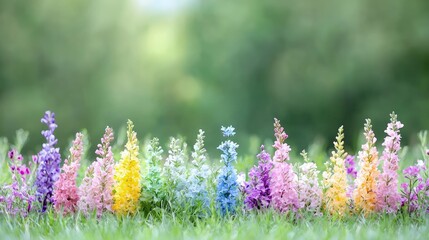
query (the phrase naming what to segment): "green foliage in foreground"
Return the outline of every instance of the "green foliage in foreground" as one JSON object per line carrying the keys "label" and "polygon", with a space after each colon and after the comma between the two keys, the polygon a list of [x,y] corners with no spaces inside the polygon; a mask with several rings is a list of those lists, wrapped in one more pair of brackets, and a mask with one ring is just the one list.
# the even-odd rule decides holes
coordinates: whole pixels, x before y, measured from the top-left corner
{"label": "green foliage in foreground", "polygon": [[202,220],[193,221],[184,216],[176,216],[165,213],[156,218],[139,214],[133,217],[118,218],[112,215],[104,216],[100,221],[95,217],[86,218],[81,215],[69,217],[62,217],[50,212],[44,215],[34,214],[27,218],[13,219],[6,216],[0,216],[0,235],[2,239],[34,239],[38,238],[49,239],[116,239],[427,239],[429,232],[429,218],[412,219],[399,217],[385,216],[376,216],[368,218],[356,217],[340,220],[332,220],[326,217],[303,219],[293,222],[288,217],[279,215],[270,211],[262,214],[240,214],[233,218],[221,219],[215,216]]}

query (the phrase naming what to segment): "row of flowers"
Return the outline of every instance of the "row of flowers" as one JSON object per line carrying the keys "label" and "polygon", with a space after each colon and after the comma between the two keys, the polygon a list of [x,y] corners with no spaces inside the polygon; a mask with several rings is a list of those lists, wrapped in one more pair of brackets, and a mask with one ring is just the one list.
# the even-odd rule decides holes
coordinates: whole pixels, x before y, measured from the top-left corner
{"label": "row of flowers", "polygon": [[[216,169],[209,165],[208,158],[204,145],[205,132],[200,129],[190,157],[187,154],[187,144],[180,139],[171,138],[167,159],[163,159],[163,151],[157,138],[153,138],[146,146],[144,158],[140,156],[138,140],[133,124],[129,119],[127,131],[127,141],[118,162],[115,161],[111,144],[114,138],[113,130],[108,126],[95,153],[97,157],[86,170],[80,187],[77,183],[77,176],[84,151],[84,134],[77,133],[70,149],[70,153],[61,167],[61,157],[54,132],[57,127],[54,113],[47,111],[41,121],[49,127],[41,133],[46,139],[41,151],[25,165],[22,155],[13,148],[8,154],[10,171],[12,178],[11,183],[1,186],[0,193],[0,213],[27,216],[31,211],[44,212],[52,207],[57,212],[64,214],[71,214],[79,211],[86,215],[95,214],[99,217],[106,213],[114,213],[120,215],[134,214],[139,211],[150,211],[156,209],[162,209],[174,211],[189,210],[200,218],[211,214],[211,203],[213,198],[216,211],[222,216],[235,214],[240,205],[239,201],[244,200],[244,209],[248,211],[262,211],[271,207],[280,213],[299,216],[305,213],[312,215],[321,215],[325,214],[340,217],[350,214],[361,214],[365,216],[376,213],[394,214],[401,211],[411,214],[429,211],[429,194],[428,161],[426,156],[415,165],[404,169],[403,174],[406,181],[399,186],[398,173],[399,169],[400,129],[404,126],[393,112],[385,133],[387,134],[382,145],[384,149],[380,157],[376,145],[376,138],[369,119],[365,122],[364,131],[365,141],[357,155],[357,163],[354,156],[345,153],[343,126],[339,128],[333,151],[320,180],[320,172],[304,150],[301,154],[305,163],[292,165],[289,154],[292,148],[286,143],[288,136],[278,120],[274,121],[274,156],[270,155],[262,145],[258,156],[258,164],[250,169],[247,181],[241,181],[233,164],[237,161],[237,152],[238,144],[229,139],[235,135],[235,130],[232,126],[221,128],[223,136],[228,138],[217,147],[221,152],[221,169]],[[215,190],[210,186],[215,182]],[[185,162],[190,159],[190,166]]]}

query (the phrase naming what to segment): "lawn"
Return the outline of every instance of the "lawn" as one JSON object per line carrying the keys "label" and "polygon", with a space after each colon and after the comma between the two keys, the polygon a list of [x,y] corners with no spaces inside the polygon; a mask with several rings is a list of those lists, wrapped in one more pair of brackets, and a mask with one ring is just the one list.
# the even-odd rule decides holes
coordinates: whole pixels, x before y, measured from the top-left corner
{"label": "lawn", "polygon": [[294,221],[271,211],[261,214],[247,213],[224,219],[214,217],[202,220],[191,221],[184,216],[174,216],[167,213],[160,219],[153,219],[139,214],[133,217],[118,218],[112,215],[104,216],[100,221],[95,217],[86,218],[80,215],[69,217],[62,217],[50,212],[44,215],[35,214],[26,218],[16,219],[2,216],[1,220],[0,233],[2,239],[59,239],[63,240],[70,239],[74,240],[83,238],[90,239],[427,239],[429,232],[429,218],[408,218],[385,216],[375,216],[371,218],[355,217],[339,220],[334,220],[329,217],[319,217]]}

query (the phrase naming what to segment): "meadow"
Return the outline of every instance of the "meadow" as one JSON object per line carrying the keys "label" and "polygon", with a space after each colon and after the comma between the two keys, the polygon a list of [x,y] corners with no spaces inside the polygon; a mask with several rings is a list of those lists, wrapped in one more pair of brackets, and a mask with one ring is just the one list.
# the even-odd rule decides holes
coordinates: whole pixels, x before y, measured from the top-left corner
{"label": "meadow", "polygon": [[[413,146],[399,146],[401,140],[399,130],[402,125],[392,113],[384,141],[377,142],[368,119],[363,130],[362,147],[346,153],[344,148],[343,131],[341,126],[330,153],[317,142],[312,144],[304,151],[292,149],[286,142],[288,137],[279,120],[275,119],[273,140],[259,141],[265,145],[257,156],[239,151],[239,145],[233,141],[234,135],[240,133],[232,127],[222,127],[222,133],[227,139],[218,146],[219,155],[208,154],[204,146],[205,133],[200,129],[194,146],[189,148],[182,138],[171,138],[167,148],[155,138],[137,136],[133,129],[133,123],[128,120],[128,127],[116,133],[108,126],[96,152],[97,158],[88,151],[91,144],[86,130],[76,133],[76,138],[68,144],[70,151],[61,151],[54,146],[57,142],[53,134],[56,127],[54,113],[47,112],[42,120],[49,128],[42,133],[48,140],[40,152],[33,156],[20,153],[30,133],[19,129],[13,142],[5,138],[0,139],[1,192],[0,199],[0,235],[2,239],[243,239],[426,239],[429,232],[427,172],[428,160],[426,131],[419,134],[421,144]],[[379,191],[384,185],[380,184],[388,169],[396,169],[388,182],[397,182],[390,190]],[[379,199],[387,199],[392,196],[399,196],[394,204],[385,204]],[[59,161],[61,170],[55,170],[55,161]],[[46,187],[48,177],[52,177],[51,187]]]}

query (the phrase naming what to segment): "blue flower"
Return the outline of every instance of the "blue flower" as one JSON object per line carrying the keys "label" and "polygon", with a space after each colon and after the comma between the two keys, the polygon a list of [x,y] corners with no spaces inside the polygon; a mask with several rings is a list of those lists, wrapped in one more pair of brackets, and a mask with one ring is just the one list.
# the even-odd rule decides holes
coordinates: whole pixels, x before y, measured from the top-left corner
{"label": "blue flower", "polygon": [[[236,149],[238,148],[238,144],[229,140],[226,141],[221,143],[218,148],[222,152],[221,157],[221,162],[225,165],[222,169],[218,177],[217,190],[216,202],[216,206],[222,216],[224,216],[227,214],[234,214],[236,208],[239,191],[237,180],[237,176],[236,171],[231,163],[237,160],[237,154]],[[226,128],[222,126],[221,130],[226,138],[227,137],[235,135],[234,128],[231,126]]]}
{"label": "blue flower", "polygon": [[221,129],[222,132],[224,137],[230,137],[235,135],[235,128],[231,126],[226,127],[222,126]]}

